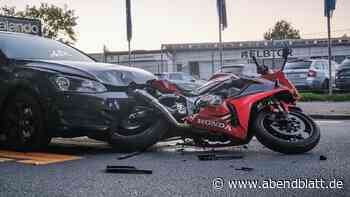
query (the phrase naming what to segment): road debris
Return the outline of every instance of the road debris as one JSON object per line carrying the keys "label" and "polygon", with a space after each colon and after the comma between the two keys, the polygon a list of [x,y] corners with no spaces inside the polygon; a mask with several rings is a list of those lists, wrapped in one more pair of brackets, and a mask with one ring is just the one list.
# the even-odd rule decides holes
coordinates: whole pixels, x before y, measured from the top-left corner
{"label": "road debris", "polygon": [[134,152],[129,154],[123,155],[119,157],[118,156],[118,160],[122,160],[126,159],[139,155],[143,153],[145,151],[137,151],[139,152]]}
{"label": "road debris", "polygon": [[234,169],[236,170],[246,171],[250,171],[254,170],[254,168],[246,167],[243,167],[239,168]]}
{"label": "road debris", "polygon": [[242,159],[243,157],[243,155],[237,154],[229,154],[219,155],[215,154],[211,153],[213,154],[205,154],[197,155],[198,159],[202,161],[220,160],[227,160],[238,159]]}
{"label": "road debris", "polygon": [[327,160],[327,157],[323,155],[320,155],[319,160],[323,161]]}
{"label": "road debris", "polygon": [[152,170],[147,170],[137,169],[136,167],[132,166],[112,166],[108,165],[106,168],[106,172],[109,173],[113,173],[130,174],[151,174],[153,173]]}

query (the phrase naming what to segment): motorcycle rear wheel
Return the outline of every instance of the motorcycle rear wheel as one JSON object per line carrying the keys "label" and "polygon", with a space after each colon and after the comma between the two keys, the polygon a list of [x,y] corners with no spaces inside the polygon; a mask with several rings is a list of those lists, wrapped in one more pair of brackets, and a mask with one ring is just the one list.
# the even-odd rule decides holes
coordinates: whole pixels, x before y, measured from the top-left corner
{"label": "motorcycle rear wheel", "polygon": [[274,151],[286,154],[299,154],[307,152],[314,148],[318,143],[320,139],[320,129],[312,119],[308,116],[299,111],[295,110],[290,111],[287,119],[282,121],[278,119],[274,116],[272,112],[262,110],[257,116],[253,124],[253,127],[255,131],[255,135],[258,141],[268,148]]}
{"label": "motorcycle rear wheel", "polygon": [[[169,126],[167,121],[158,114],[149,114],[147,113],[145,119],[134,120],[130,119],[131,114],[126,114],[120,124],[117,128],[110,131],[109,139],[108,142],[116,151],[121,152],[128,152],[143,151],[149,147],[157,143],[163,136],[168,130]],[[139,111],[137,108],[141,106],[135,106],[134,111],[131,111],[131,113],[135,113]]]}

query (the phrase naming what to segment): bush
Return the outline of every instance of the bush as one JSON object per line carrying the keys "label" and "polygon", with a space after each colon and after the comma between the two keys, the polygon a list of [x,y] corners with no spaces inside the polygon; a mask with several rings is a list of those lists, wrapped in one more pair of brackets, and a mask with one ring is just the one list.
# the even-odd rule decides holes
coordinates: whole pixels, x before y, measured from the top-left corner
{"label": "bush", "polygon": [[332,101],[337,102],[346,101],[350,101],[350,93],[342,94],[335,94],[331,95],[327,94],[313,93],[301,93],[302,99],[300,100],[305,102],[316,101]]}

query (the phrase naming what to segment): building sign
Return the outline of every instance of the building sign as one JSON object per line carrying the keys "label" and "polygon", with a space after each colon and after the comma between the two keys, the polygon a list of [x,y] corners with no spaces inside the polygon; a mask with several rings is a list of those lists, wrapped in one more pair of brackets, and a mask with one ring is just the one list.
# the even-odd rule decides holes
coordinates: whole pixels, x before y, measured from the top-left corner
{"label": "building sign", "polygon": [[[283,49],[260,49],[262,50],[250,49],[252,50],[242,51],[241,54],[241,58],[244,59],[249,59],[253,57],[254,56],[258,58],[271,58],[275,57],[277,58],[282,57],[283,51]],[[290,56],[293,56],[293,50],[291,49],[290,48],[291,52]]]}
{"label": "building sign", "polygon": [[25,33],[37,35],[41,36],[41,22],[38,20],[22,18],[12,17],[4,16],[0,16],[0,31],[4,31],[15,32]]}

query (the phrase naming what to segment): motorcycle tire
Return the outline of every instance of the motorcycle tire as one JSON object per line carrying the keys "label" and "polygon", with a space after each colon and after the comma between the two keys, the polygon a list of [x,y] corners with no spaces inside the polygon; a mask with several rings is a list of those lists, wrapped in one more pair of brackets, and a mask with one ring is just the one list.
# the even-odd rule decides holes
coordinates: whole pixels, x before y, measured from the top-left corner
{"label": "motorcycle tire", "polygon": [[110,136],[108,141],[111,146],[118,152],[130,152],[143,151],[160,141],[168,129],[168,122],[161,118],[155,118],[154,121],[143,130],[135,134],[126,135],[124,130],[123,133],[121,128],[116,129],[110,132]]}
{"label": "motorcycle tire", "polygon": [[[293,110],[289,112],[289,116],[293,118],[290,121],[288,117],[288,123],[295,120],[300,122],[294,126],[290,126],[293,128],[291,132],[290,128],[286,129],[277,125],[278,126],[274,126],[276,123],[269,119],[271,116],[271,112],[262,110],[257,116],[253,124],[253,128],[255,131],[255,135],[258,141],[268,148],[274,151],[286,154],[299,154],[307,152],[314,148],[319,142],[320,138],[320,129],[313,120],[308,116],[297,110]],[[299,127],[304,128],[305,133],[306,129],[310,132],[308,137],[304,139],[296,139],[298,138],[302,138],[298,132]],[[282,130],[284,132],[275,132],[278,130]],[[292,132],[295,131],[296,135]],[[286,138],[290,138],[289,140]]]}

